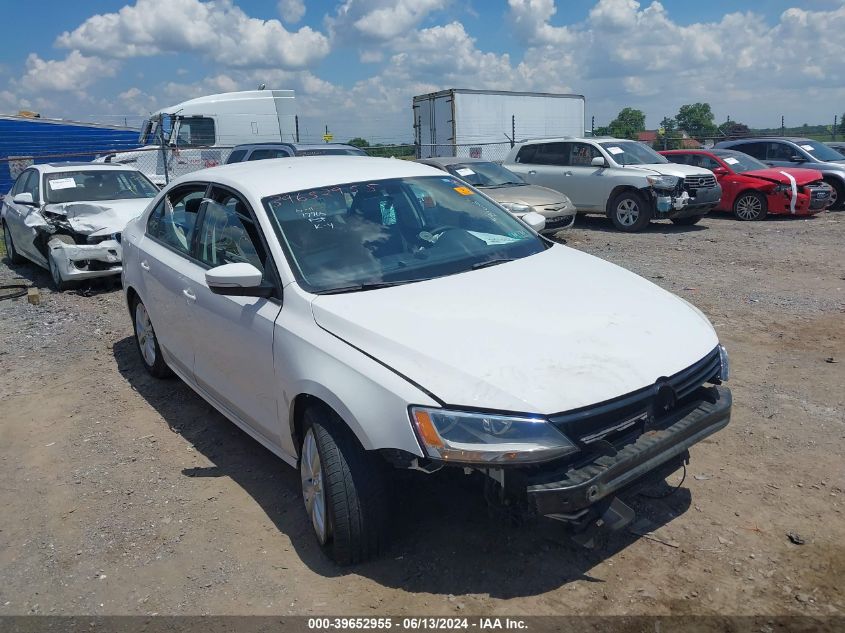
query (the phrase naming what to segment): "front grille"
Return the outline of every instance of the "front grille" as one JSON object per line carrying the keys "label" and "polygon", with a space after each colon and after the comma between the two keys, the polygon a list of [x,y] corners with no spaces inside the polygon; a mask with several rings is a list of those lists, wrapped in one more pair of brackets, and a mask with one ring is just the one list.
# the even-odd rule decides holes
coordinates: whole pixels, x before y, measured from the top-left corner
{"label": "front grille", "polygon": [[648,422],[660,419],[672,410],[664,407],[663,396],[658,394],[658,385],[668,384],[674,391],[677,404],[707,382],[717,383],[721,366],[718,346],[702,359],[689,367],[655,384],[623,396],[605,402],[558,414],[549,417],[550,422],[572,439],[582,444],[586,444],[624,432],[632,427],[640,426],[640,433]]}
{"label": "front grille", "polygon": [[712,175],[689,176],[684,179],[684,188],[687,192],[691,192],[700,189],[712,188],[716,186],[716,180],[715,176],[711,174]]}
{"label": "front grille", "polygon": [[804,187],[805,192],[810,196],[810,207],[813,209],[817,209],[825,207],[829,202],[832,190],[833,189],[826,184],[820,183],[822,184],[811,184]]}

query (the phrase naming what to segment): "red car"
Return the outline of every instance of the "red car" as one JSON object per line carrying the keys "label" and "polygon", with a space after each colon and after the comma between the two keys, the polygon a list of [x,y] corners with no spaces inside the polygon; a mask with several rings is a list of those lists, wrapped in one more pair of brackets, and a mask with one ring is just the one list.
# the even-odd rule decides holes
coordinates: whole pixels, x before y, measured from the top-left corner
{"label": "red car", "polygon": [[832,188],[822,181],[822,172],[809,169],[787,168],[773,168],[746,154],[732,150],[712,149],[708,150],[672,150],[659,152],[671,162],[701,167],[712,170],[722,188],[722,198],[714,210],[731,211],[739,220],[761,220],[768,214],[812,215],[822,211],[832,204]]}

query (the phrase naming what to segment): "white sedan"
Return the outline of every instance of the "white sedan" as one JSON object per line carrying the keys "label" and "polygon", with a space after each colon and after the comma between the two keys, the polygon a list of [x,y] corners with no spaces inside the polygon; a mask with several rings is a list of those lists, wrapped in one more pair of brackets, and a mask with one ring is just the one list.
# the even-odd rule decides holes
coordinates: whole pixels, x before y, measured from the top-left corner
{"label": "white sedan", "polygon": [[22,172],[0,206],[6,254],[13,263],[20,263],[25,258],[49,270],[58,290],[68,289],[82,280],[119,275],[121,271],[121,233],[128,220],[139,215],[159,190],[139,171],[123,166],[97,165],[86,163],[35,164]]}
{"label": "white sedan", "polygon": [[432,167],[392,159],[321,157],[240,163],[191,173],[166,187],[142,216],[129,223],[124,233],[123,284],[142,363],[154,377],[173,372],[244,431],[300,471],[304,504],[318,540],[337,563],[354,563],[378,554],[390,526],[386,482],[393,467],[429,472],[452,466],[486,474],[486,499],[513,512],[549,516],[579,531],[626,524],[633,514],[618,496],[682,467],[690,446],[729,423],[731,395],[720,383],[727,378],[727,358],[708,320],[688,303],[621,268],[543,238],[466,183]]}

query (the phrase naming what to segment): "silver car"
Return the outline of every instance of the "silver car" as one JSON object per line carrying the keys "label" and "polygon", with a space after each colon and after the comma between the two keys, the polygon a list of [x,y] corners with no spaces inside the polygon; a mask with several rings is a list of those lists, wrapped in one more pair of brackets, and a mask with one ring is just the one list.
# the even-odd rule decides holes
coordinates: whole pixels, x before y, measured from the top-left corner
{"label": "silver car", "polygon": [[545,227],[540,233],[552,234],[573,225],[577,211],[568,196],[552,189],[527,183],[523,178],[498,164],[481,159],[454,157],[434,157],[418,160],[418,162],[441,169],[461,179],[479,189],[517,217],[521,218],[528,213],[535,212],[545,216]]}

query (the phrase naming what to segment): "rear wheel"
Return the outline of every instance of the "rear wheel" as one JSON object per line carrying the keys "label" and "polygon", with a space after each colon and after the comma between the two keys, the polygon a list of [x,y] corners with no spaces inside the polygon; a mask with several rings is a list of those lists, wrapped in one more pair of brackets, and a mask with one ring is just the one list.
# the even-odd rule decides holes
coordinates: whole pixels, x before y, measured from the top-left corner
{"label": "rear wheel", "polygon": [[831,179],[823,180],[833,188],[831,196],[832,203],[828,207],[829,209],[838,210],[845,207],[845,185],[839,181]]}
{"label": "rear wheel", "polygon": [[761,220],[765,218],[767,214],[767,202],[765,197],[757,191],[747,191],[740,194],[735,201],[733,211],[736,218],[742,221],[752,221]]}
{"label": "rear wheel", "polygon": [[632,191],[625,191],[616,195],[612,200],[610,206],[610,218],[617,229],[624,232],[637,232],[642,230],[649,224],[651,217],[651,211],[646,202],[639,194]]}
{"label": "rear wheel", "polygon": [[3,230],[4,242],[6,257],[11,264],[18,264],[23,263],[24,259],[19,255],[14,246],[13,240],[8,225],[4,222],[2,226]]}
{"label": "rear wheel", "polygon": [[703,216],[698,215],[696,216],[692,216],[680,218],[676,218],[670,219],[674,224],[684,226],[689,226],[697,224],[701,220]]}
{"label": "rear wheel", "polygon": [[145,306],[139,297],[135,297],[131,310],[135,335],[136,346],[144,366],[148,373],[157,378],[164,378],[173,374],[164,361],[156,336],[155,332]]}
{"label": "rear wheel", "polygon": [[305,430],[300,455],[300,471],[304,504],[316,537],[323,550],[339,565],[359,563],[377,556],[385,544],[386,536],[387,496],[383,466],[379,458],[366,452],[351,432],[335,415],[321,407],[312,407],[305,411]]}

